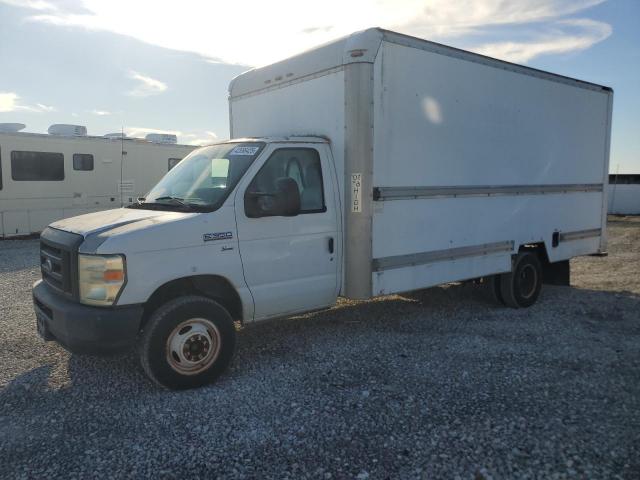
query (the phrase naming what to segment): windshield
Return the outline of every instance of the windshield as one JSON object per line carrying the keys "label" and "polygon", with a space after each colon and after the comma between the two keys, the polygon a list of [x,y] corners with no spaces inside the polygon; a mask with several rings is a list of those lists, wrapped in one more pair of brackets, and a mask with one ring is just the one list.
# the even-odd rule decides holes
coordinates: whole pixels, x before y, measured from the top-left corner
{"label": "windshield", "polygon": [[166,208],[210,211],[219,208],[265,145],[260,142],[247,142],[243,143],[230,143],[215,145],[198,149],[192,152],[181,161],[163,177],[161,181],[137,204],[132,205],[132,208]]}

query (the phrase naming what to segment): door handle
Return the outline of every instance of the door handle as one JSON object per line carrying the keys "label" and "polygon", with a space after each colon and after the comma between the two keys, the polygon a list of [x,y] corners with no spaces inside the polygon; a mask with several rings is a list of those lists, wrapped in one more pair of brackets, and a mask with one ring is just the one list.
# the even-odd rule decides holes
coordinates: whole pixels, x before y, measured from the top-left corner
{"label": "door handle", "polygon": [[334,252],[334,239],[333,237],[329,237],[328,242],[328,247],[329,253],[333,254]]}

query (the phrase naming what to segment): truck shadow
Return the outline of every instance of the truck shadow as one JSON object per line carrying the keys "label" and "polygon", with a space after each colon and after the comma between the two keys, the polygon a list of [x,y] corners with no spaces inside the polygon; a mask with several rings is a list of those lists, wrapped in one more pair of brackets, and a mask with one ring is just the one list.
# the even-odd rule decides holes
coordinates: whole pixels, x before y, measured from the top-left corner
{"label": "truck shadow", "polygon": [[[504,343],[541,342],[541,336],[553,334],[553,329],[579,329],[592,337],[601,333],[640,336],[640,295],[624,291],[616,292],[591,290],[572,287],[546,287],[538,303],[529,309],[515,310],[493,304],[477,286],[465,284],[433,288],[404,295],[396,295],[365,301],[342,300],[333,308],[297,316],[238,327],[238,350],[231,369],[215,384],[206,388],[223,392],[237,382],[262,377],[270,371],[283,365],[295,369],[302,363],[317,362],[322,356],[308,353],[326,348],[329,361],[340,363],[335,353],[357,349],[364,355],[363,366],[367,363],[367,350],[374,343],[392,341],[401,344],[403,338],[420,338],[425,348],[442,348],[447,342],[463,336]],[[53,365],[49,364],[37,367],[17,377],[0,391],[0,402],[9,407],[42,396],[59,396],[60,401],[88,396],[118,395],[118,401],[148,395],[160,394],[161,390],[148,380],[138,362],[137,355],[134,351],[114,357],[67,355],[66,380],[51,382]],[[47,348],[60,349],[58,345],[50,344]],[[557,318],[556,328],[549,318]]]}

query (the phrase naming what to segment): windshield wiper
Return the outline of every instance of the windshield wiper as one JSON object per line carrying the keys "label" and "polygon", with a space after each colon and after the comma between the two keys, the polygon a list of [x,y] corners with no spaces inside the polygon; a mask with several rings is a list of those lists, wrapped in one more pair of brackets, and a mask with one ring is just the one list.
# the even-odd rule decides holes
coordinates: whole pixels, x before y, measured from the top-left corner
{"label": "windshield wiper", "polygon": [[[151,202],[154,203],[159,203],[156,201],[167,200],[172,201],[179,204],[184,206],[188,206],[189,204],[184,202],[183,199],[177,197],[169,196],[161,196],[163,197],[159,197],[155,198],[156,202]],[[145,203],[147,202],[142,202]]]}
{"label": "windshield wiper", "polygon": [[194,203],[184,202],[180,197],[166,196],[155,198],[155,201],[147,201],[142,197],[139,198],[137,203],[128,205],[128,208],[132,208],[143,209],[147,208],[156,209],[163,209],[160,207],[166,207],[183,208],[188,210],[197,211],[203,210],[203,206]]}

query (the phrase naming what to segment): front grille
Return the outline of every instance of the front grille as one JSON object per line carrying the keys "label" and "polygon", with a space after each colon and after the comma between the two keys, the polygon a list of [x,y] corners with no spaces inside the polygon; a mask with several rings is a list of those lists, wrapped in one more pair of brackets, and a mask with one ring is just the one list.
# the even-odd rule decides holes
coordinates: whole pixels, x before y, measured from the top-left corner
{"label": "front grille", "polygon": [[43,281],[56,290],[70,297],[77,297],[77,257],[78,247],[84,238],[79,235],[54,229],[49,227],[42,232],[40,240],[40,262]]}
{"label": "front grille", "polygon": [[57,247],[47,243],[41,239],[40,254],[41,271],[43,280],[51,286],[68,294],[72,294],[70,272],[70,252],[66,251],[62,248]]}

